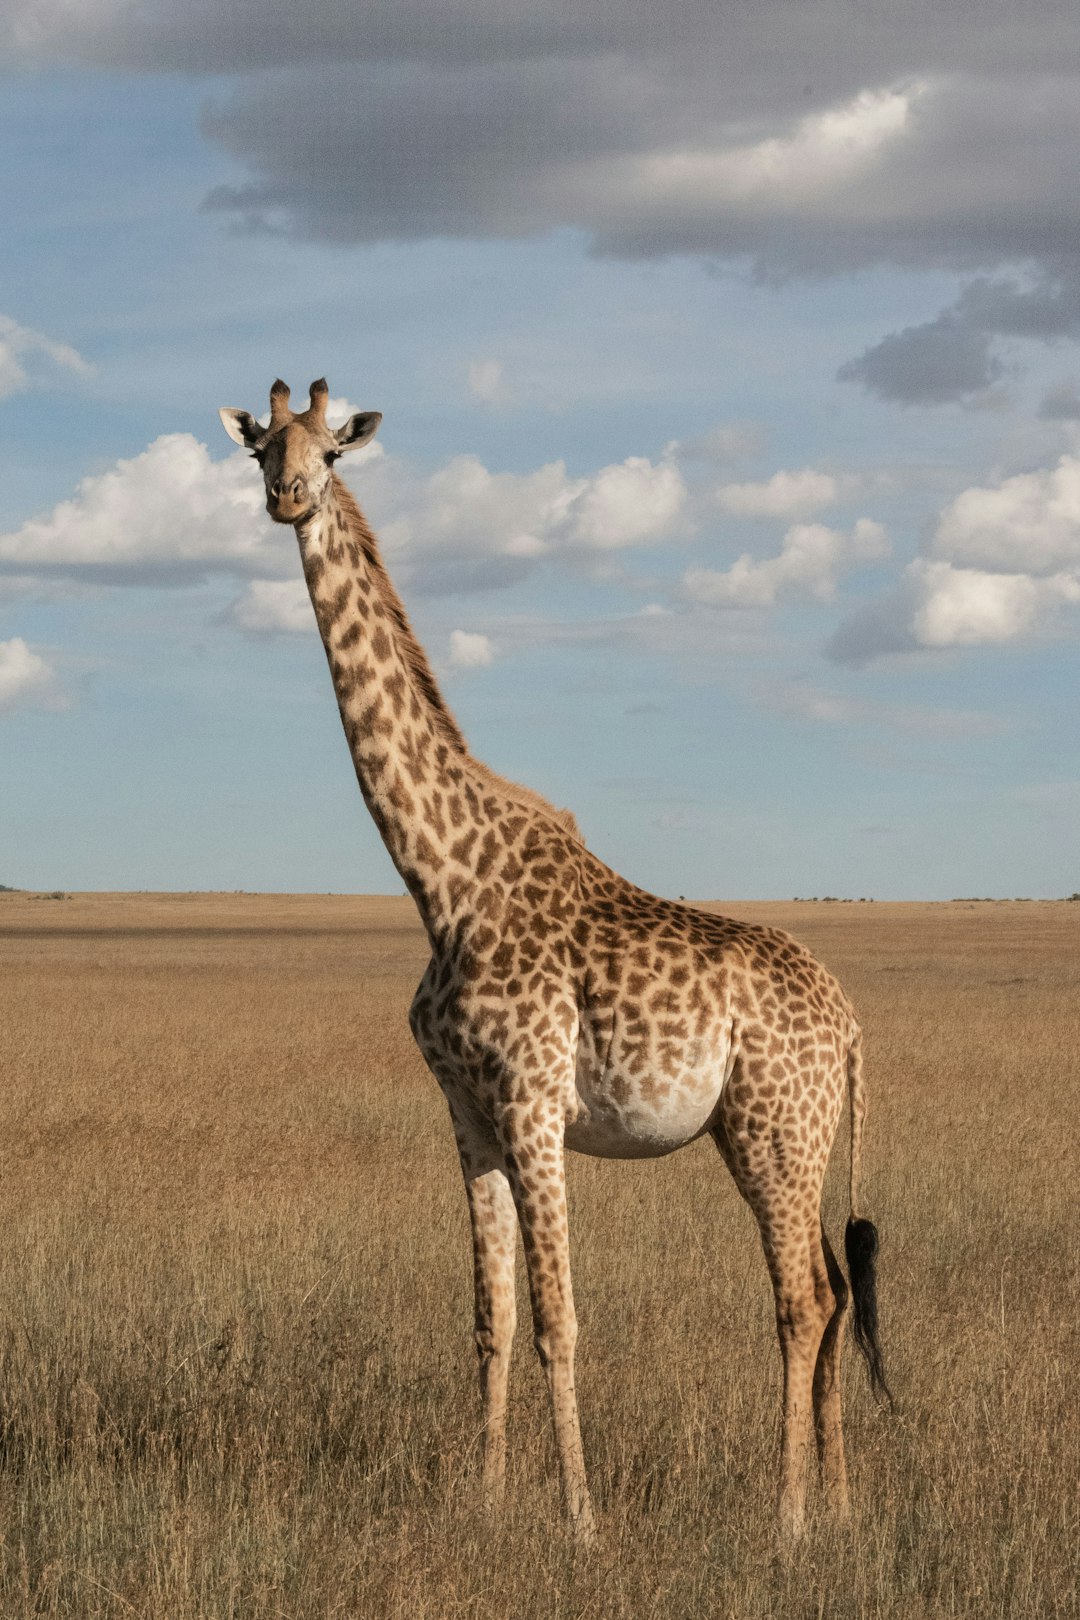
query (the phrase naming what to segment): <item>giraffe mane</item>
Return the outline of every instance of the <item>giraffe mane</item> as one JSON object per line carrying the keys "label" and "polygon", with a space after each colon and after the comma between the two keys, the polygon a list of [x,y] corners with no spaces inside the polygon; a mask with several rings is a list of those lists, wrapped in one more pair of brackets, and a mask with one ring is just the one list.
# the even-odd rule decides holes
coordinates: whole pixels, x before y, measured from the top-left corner
{"label": "giraffe mane", "polygon": [[409,672],[426,702],[437,730],[455,751],[467,759],[471,768],[480,778],[524,809],[530,810],[554,822],[562,832],[578,843],[584,843],[576,818],[570,810],[557,807],[536,790],[504,777],[473,756],[457,721],[443,695],[423,649],[413,630],[400,597],[383,562],[376,538],[351,490],[335,475],[333,481],[340,508],[347,521],[350,537],[359,544],[383,606],[394,628],[397,644]]}

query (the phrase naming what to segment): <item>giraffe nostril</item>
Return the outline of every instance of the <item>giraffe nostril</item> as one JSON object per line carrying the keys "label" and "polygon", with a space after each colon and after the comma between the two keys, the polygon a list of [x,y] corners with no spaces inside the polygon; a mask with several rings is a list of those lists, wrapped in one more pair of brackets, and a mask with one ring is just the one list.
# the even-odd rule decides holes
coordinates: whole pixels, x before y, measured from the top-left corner
{"label": "giraffe nostril", "polygon": [[292,483],[291,492],[294,500],[299,501],[302,499],[304,491],[304,485],[302,480],[298,478]]}
{"label": "giraffe nostril", "polygon": [[275,480],[271,487],[270,494],[276,500],[280,498],[281,490],[280,480]]}

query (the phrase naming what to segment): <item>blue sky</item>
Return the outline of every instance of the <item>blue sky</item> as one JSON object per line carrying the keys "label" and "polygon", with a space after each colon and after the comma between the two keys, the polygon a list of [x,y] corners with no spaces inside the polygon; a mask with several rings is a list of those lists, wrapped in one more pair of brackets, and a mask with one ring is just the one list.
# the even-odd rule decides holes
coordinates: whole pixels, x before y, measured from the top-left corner
{"label": "blue sky", "polygon": [[257,472],[220,431],[220,404],[262,411],[276,374],[299,394],[322,372],[339,407],[383,410],[377,444],[344,463],[475,752],[576,810],[591,846],[634,880],[663,893],[726,897],[1060,895],[1080,888],[1077,686],[1080,607],[1080,211],[1072,184],[1079,119],[1075,18],[1047,0],[1018,12],[905,0],[859,21],[840,0],[683,8],[659,30],[649,7],[411,0],[361,21],[337,0],[171,8],[152,0],[6,0],[4,29],[17,43],[0,80],[0,184],[0,881],[27,887],[391,891],[401,888],[358,797],[291,535],[264,518]]}

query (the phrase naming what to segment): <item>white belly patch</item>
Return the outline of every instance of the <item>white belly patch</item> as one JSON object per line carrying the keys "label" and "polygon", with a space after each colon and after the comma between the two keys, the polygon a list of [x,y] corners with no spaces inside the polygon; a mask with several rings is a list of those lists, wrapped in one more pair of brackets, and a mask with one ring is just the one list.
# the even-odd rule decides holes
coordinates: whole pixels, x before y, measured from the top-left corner
{"label": "white belly patch", "polygon": [[666,1154],[703,1134],[713,1119],[734,1065],[736,1053],[729,1036],[710,1042],[689,1043],[678,1064],[668,1064],[664,1072],[648,1067],[635,1075],[601,1063],[587,1034],[583,1029],[576,1075],[578,1115],[565,1126],[566,1147],[594,1156],[622,1158],[652,1157]]}

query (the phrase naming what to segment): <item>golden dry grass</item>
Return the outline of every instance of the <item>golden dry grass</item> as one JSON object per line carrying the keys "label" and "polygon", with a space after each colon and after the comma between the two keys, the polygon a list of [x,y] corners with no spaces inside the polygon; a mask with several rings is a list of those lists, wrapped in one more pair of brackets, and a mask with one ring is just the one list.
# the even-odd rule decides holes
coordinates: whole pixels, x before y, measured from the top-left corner
{"label": "golden dry grass", "polygon": [[[861,1365],[849,1354],[845,1388],[856,1527],[842,1535],[817,1524],[789,1566],[773,1556],[772,1497],[779,1372],[766,1279],[752,1222],[707,1141],[652,1165],[570,1161],[585,1441],[602,1530],[597,1552],[577,1556],[559,1534],[548,1415],[523,1308],[511,1406],[511,1486],[504,1523],[492,1530],[475,1513],[477,1421],[466,1210],[441,1098],[410,1043],[404,1012],[425,955],[408,901],[309,897],[81,896],[59,901],[3,894],[0,912],[0,1615],[264,1619],[268,1617],[761,1617],[1071,1616],[1077,1614],[1079,1422],[1073,1375],[1077,1357],[1080,905],[731,905],[731,912],[788,926],[840,974],[866,1027],[870,1108],[863,1186],[882,1235],[883,1339],[900,1411],[890,1419],[871,1405]],[[826,1206],[835,1238],[843,1227],[846,1121]]]}

